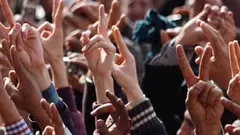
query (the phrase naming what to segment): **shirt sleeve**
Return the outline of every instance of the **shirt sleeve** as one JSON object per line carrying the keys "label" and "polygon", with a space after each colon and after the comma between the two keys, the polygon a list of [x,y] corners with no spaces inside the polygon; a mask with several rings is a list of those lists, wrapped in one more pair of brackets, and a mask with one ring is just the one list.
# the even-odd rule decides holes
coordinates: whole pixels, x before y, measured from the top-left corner
{"label": "shirt sleeve", "polygon": [[27,125],[23,119],[20,120],[8,125],[5,125],[6,130],[7,134],[8,135],[32,135],[31,131],[30,130]]}
{"label": "shirt sleeve", "polygon": [[78,135],[84,135],[88,134],[86,132],[86,128],[84,123],[82,113],[77,110],[76,103],[74,97],[73,91],[71,87],[64,87],[57,89],[57,92],[62,99],[66,104],[68,107],[70,116],[72,119],[74,126],[74,133]]}
{"label": "shirt sleeve", "polygon": [[131,108],[128,112],[131,119],[131,127],[130,131],[131,135],[143,135],[147,134],[156,135],[167,135],[165,127],[161,120],[157,117],[152,105],[149,99],[147,98],[143,99],[137,104],[135,104],[133,108]]}
{"label": "shirt sleeve", "polygon": [[[162,46],[161,52],[154,57],[153,58],[150,63],[151,65],[164,66],[174,66],[178,65],[178,63],[176,53],[176,45],[174,41],[175,41],[174,39],[170,41],[163,47]],[[183,46],[188,60],[190,61],[192,58],[194,54],[194,47],[196,46]]]}

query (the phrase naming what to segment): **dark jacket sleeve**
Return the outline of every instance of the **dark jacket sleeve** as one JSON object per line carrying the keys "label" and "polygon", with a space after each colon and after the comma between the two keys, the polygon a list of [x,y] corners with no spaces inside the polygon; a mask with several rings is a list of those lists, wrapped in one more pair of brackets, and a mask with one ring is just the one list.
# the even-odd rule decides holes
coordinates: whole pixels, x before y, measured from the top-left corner
{"label": "dark jacket sleeve", "polygon": [[131,135],[167,135],[167,133],[164,125],[161,120],[157,117],[152,105],[149,99],[145,99],[145,100],[128,111],[129,115],[129,116],[131,119],[131,123],[132,123],[130,131]]}
{"label": "dark jacket sleeve", "polygon": [[[183,116],[185,109],[185,104],[183,96],[184,92],[181,88],[184,80],[180,69],[177,62],[176,53],[174,42],[170,42],[163,47],[160,53],[155,56],[152,60],[145,64],[145,74],[142,83],[142,89],[145,94],[151,101],[158,117],[162,120],[169,134],[175,134],[181,125],[181,121],[180,116]],[[188,59],[191,59],[190,54]],[[186,54],[187,52],[185,48]]]}
{"label": "dark jacket sleeve", "polygon": [[61,88],[57,89],[58,95],[61,97],[68,107],[69,111],[69,115],[71,118],[74,125],[73,130],[74,130],[74,134],[79,135],[86,135],[86,130],[85,125],[83,121],[83,118],[81,112],[78,111],[76,106],[74,97],[73,92],[71,87],[63,87],[65,88]]}

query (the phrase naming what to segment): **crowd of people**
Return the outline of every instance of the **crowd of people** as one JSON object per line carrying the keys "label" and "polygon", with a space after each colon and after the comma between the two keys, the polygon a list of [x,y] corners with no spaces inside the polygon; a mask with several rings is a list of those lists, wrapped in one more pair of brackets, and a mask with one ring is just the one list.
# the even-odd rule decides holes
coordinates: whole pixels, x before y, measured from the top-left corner
{"label": "crowd of people", "polygon": [[0,42],[0,135],[92,135],[188,135],[240,135],[240,49],[239,45],[240,37],[240,0],[234,0],[88,0],[0,0]]}

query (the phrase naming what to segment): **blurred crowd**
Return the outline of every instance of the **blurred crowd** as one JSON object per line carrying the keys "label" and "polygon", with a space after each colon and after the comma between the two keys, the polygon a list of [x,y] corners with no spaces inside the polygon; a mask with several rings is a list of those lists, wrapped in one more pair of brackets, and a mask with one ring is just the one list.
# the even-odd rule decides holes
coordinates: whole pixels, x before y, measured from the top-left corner
{"label": "blurred crowd", "polygon": [[240,0],[0,0],[0,115],[0,135],[88,135],[180,135],[240,135],[240,50],[239,46],[240,36]]}

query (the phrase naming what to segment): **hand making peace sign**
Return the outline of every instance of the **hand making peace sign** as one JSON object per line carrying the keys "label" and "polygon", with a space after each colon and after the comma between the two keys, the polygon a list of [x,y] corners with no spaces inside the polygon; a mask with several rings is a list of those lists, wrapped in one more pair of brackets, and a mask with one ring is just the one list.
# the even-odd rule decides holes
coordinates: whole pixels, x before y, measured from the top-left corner
{"label": "hand making peace sign", "polygon": [[207,45],[204,51],[200,65],[199,70],[199,76],[195,76],[190,66],[186,57],[182,46],[178,45],[176,49],[177,55],[178,60],[180,68],[185,79],[189,90],[188,91],[186,102],[187,108],[196,127],[196,130],[197,134],[219,134],[221,131],[221,125],[220,120],[223,113],[223,107],[220,101],[222,94],[221,90],[216,86],[212,83],[210,82],[209,78],[210,60],[212,51],[211,47]]}

